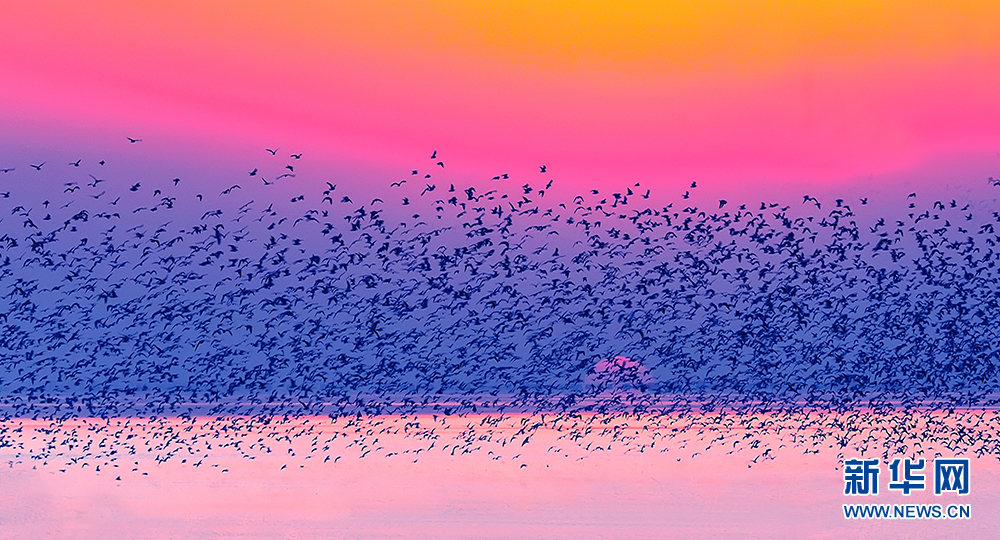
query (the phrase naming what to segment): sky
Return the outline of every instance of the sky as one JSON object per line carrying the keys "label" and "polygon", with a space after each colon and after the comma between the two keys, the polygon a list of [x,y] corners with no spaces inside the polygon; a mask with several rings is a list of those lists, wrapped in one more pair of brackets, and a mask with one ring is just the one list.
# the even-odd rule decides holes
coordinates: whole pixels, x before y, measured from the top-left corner
{"label": "sky", "polygon": [[922,2],[775,2],[766,4],[724,2],[377,2],[221,2],[220,1],[5,2],[0,64],[0,158],[9,163],[58,148],[111,151],[131,136],[157,142],[164,159],[201,164],[244,161],[265,147],[283,146],[306,152],[324,168],[357,183],[397,176],[436,149],[454,173],[484,179],[502,172],[528,175],[544,163],[564,187],[621,185],[636,179],[674,191],[698,180],[721,191],[779,192],[792,186],[837,189],[847,186],[936,181],[943,166],[956,181],[977,180],[1000,170],[1000,104],[992,97],[1000,81],[1000,8],[995,2],[968,2],[958,7]]}

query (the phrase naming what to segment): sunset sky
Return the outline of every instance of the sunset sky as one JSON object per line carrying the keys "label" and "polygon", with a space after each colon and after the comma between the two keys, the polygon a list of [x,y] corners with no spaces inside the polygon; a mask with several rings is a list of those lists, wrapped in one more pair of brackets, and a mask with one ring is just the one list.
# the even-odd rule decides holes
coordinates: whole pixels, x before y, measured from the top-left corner
{"label": "sunset sky", "polygon": [[453,171],[478,179],[502,172],[531,174],[543,163],[565,185],[616,185],[636,178],[673,191],[696,179],[723,190],[798,185],[839,186],[859,181],[925,180],[945,167],[955,180],[977,180],[1000,170],[1000,31],[1000,4],[974,1],[955,7],[932,3],[856,2],[589,2],[324,2],[106,1],[5,2],[0,47],[0,162],[42,159],[47,150],[114,151],[127,135],[157,142],[166,159],[242,163],[268,145],[303,151],[328,170],[351,172],[345,182],[392,177],[438,150]]}

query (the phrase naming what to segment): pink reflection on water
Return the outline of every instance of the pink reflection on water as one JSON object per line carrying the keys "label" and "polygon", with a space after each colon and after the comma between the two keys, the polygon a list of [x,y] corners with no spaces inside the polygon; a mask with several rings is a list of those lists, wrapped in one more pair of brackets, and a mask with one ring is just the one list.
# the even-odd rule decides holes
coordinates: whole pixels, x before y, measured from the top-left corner
{"label": "pink reflection on water", "polygon": [[[881,429],[934,429],[943,436],[925,438],[926,457],[955,455],[944,427],[962,430],[996,424],[996,415],[947,416],[937,412],[914,424],[909,415],[815,414],[809,415],[759,415],[751,419],[718,415],[471,415],[447,417],[420,415],[352,419],[294,418],[265,425],[250,419],[83,420],[64,423],[47,466],[30,455],[51,445],[51,426],[44,422],[7,422],[1,458],[12,463],[0,471],[0,538],[62,537],[67,538],[393,538],[405,537],[482,538],[717,538],[722,536],[771,538],[990,537],[1000,520],[994,508],[1000,497],[1000,465],[994,456],[972,457],[972,492],[969,496],[935,495],[929,490],[906,497],[886,489],[889,473],[883,464],[880,496],[845,498],[841,459],[858,456],[875,457],[893,438],[873,435]],[[843,503],[913,504],[956,504],[972,505],[972,521],[850,521],[843,519]],[[109,447],[115,438],[128,442],[116,460],[88,459],[78,444]],[[863,430],[866,437],[842,448],[837,442],[836,427]]]}

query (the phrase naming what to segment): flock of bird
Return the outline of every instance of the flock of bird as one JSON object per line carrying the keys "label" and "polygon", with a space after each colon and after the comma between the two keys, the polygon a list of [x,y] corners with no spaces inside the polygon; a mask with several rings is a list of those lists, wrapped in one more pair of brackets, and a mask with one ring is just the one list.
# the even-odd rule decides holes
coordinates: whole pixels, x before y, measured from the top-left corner
{"label": "flock of bird", "polygon": [[[372,197],[347,192],[334,181],[303,177],[302,154],[267,149],[260,162],[234,183],[189,185],[181,178],[102,178],[105,162],[70,162],[51,186],[32,179],[57,163],[3,164],[0,192],[0,446],[10,446],[17,421],[47,422],[48,428],[94,418],[106,429],[123,419],[242,418],[259,426],[284,418],[372,419],[382,416],[548,414],[557,423],[621,415],[647,418],[716,414],[756,432],[767,432],[766,414],[808,418],[918,411],[928,414],[985,414],[1000,402],[1000,268],[1000,212],[958,200],[925,200],[914,193],[879,215],[865,199],[822,201],[809,196],[791,202],[694,206],[694,182],[680,201],[654,207],[651,191],[635,182],[620,190],[589,189],[565,201],[554,198],[547,166],[526,182],[506,174],[461,186],[441,178],[446,166],[435,151],[424,169],[414,169]],[[979,431],[994,432],[996,423],[984,420]]]}

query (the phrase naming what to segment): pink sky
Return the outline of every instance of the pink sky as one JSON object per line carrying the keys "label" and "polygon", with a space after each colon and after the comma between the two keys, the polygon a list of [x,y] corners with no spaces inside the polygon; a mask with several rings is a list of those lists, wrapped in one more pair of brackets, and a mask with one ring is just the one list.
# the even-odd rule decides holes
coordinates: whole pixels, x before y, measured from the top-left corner
{"label": "pink sky", "polygon": [[[351,171],[352,178],[389,176],[420,163],[436,148],[454,172],[482,179],[504,171],[528,175],[544,162],[561,183],[615,187],[635,179],[674,190],[696,179],[725,191],[840,185],[873,177],[883,184],[902,174],[919,182],[936,163],[951,159],[954,174],[970,181],[994,172],[1000,162],[1000,104],[992,97],[1000,83],[1000,39],[988,29],[1000,16],[987,2],[961,11],[915,10],[906,17],[863,2],[852,12],[794,11],[789,6],[714,23],[700,14],[682,13],[693,34],[674,34],[669,17],[645,28],[640,22],[645,7],[631,6],[637,18],[601,24],[602,8],[590,6],[594,18],[578,23],[594,35],[573,34],[571,27],[537,28],[533,12],[489,13],[459,2],[430,12],[405,2],[377,8],[343,8],[309,4],[292,11],[264,2],[248,3],[241,17],[233,17],[222,4],[182,5],[172,3],[124,4],[111,0],[85,8],[72,3],[22,4],[11,8],[0,44],[8,52],[0,61],[1,141],[12,161],[19,146],[60,149],[118,144],[127,135],[160,142],[170,159],[245,161],[267,144],[304,151],[328,170]],[[494,28],[500,15],[526,17],[507,21],[508,38]],[[662,43],[643,36],[655,30],[664,34]]]}

